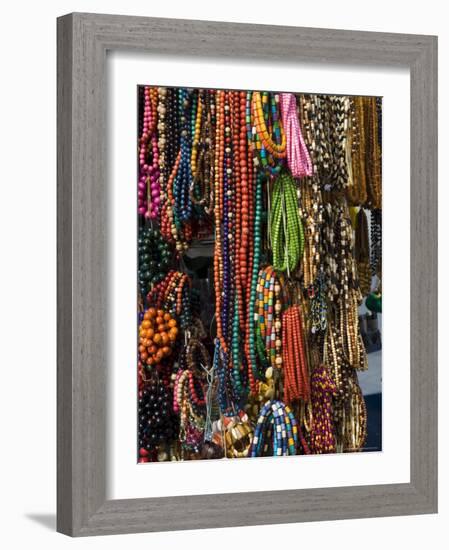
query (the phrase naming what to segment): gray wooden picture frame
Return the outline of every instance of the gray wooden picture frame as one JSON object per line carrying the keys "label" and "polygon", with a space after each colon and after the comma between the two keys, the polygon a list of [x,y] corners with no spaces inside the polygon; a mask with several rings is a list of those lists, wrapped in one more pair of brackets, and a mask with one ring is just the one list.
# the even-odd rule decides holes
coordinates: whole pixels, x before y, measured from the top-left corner
{"label": "gray wooden picture frame", "polygon": [[[58,248],[58,406],[58,436],[57,531],[74,536],[237,526],[432,513],[437,512],[437,37],[431,36],[333,30],[75,13],[58,18]],[[410,483],[378,485],[118,500],[106,500],[106,414],[105,391],[107,368],[106,340],[107,336],[107,251],[106,106],[106,54],[107,50],[130,50],[160,54],[207,56],[236,59],[242,56],[255,59],[377,65],[409,68],[411,76],[411,373],[411,475]]]}

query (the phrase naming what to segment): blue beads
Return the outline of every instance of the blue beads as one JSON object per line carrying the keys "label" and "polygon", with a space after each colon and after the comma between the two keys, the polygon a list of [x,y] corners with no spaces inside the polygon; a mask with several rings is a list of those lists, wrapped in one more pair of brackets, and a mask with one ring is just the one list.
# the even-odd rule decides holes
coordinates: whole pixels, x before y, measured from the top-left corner
{"label": "blue beads", "polygon": [[271,456],[280,456],[295,455],[298,442],[298,438],[297,423],[292,412],[289,407],[279,400],[275,400],[266,402],[260,411],[255,430],[250,453],[251,458],[270,454],[268,447],[270,440],[272,445]]}
{"label": "blue beads", "polygon": [[181,131],[180,144],[181,158],[177,173],[173,183],[174,207],[175,223],[179,230],[181,222],[188,222],[192,215],[193,205],[190,196],[190,189],[193,179],[191,168],[191,160],[192,140],[190,124],[190,116],[189,112],[191,110],[189,98],[189,94],[186,89],[182,88],[178,90],[178,100],[181,126],[180,124]]}

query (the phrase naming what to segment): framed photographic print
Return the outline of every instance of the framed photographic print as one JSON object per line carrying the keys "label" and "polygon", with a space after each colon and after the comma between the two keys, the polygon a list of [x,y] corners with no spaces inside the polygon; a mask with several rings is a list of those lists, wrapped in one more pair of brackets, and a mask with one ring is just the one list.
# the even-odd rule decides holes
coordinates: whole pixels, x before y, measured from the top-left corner
{"label": "framed photographic print", "polygon": [[437,268],[437,64],[437,37],[71,13],[58,19],[58,531],[74,536],[234,526],[425,513],[437,511]]}

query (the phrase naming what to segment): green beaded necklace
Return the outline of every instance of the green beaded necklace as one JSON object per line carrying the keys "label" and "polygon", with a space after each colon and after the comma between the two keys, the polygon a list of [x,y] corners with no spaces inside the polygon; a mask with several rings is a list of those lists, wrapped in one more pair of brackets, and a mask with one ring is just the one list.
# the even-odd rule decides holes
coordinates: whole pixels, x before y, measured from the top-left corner
{"label": "green beaded necklace", "polygon": [[271,245],[273,256],[273,267],[278,271],[287,271],[288,274],[296,268],[303,254],[304,246],[304,233],[298,207],[297,190],[295,181],[293,177],[287,174],[281,174],[274,182],[271,199],[270,222],[270,233]]}

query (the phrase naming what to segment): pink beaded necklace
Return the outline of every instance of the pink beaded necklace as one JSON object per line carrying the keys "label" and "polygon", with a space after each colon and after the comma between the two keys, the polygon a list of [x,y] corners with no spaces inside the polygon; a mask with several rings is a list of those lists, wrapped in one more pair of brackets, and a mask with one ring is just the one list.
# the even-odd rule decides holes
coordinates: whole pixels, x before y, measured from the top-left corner
{"label": "pink beaded necklace", "polygon": [[292,175],[297,178],[312,175],[313,171],[311,159],[304,140],[299,123],[296,106],[296,99],[293,93],[281,93],[280,96],[281,111],[283,127],[286,135],[287,149],[287,162]]}
{"label": "pink beaded necklace", "polygon": [[[144,110],[142,134],[139,141],[139,163],[138,200],[138,213],[148,218],[154,219],[158,216],[160,204],[159,163],[159,154],[157,137],[155,130],[157,119],[157,114],[152,104],[151,97],[152,90],[149,86],[144,88]],[[147,164],[146,157],[151,143],[152,160],[152,164]]]}

